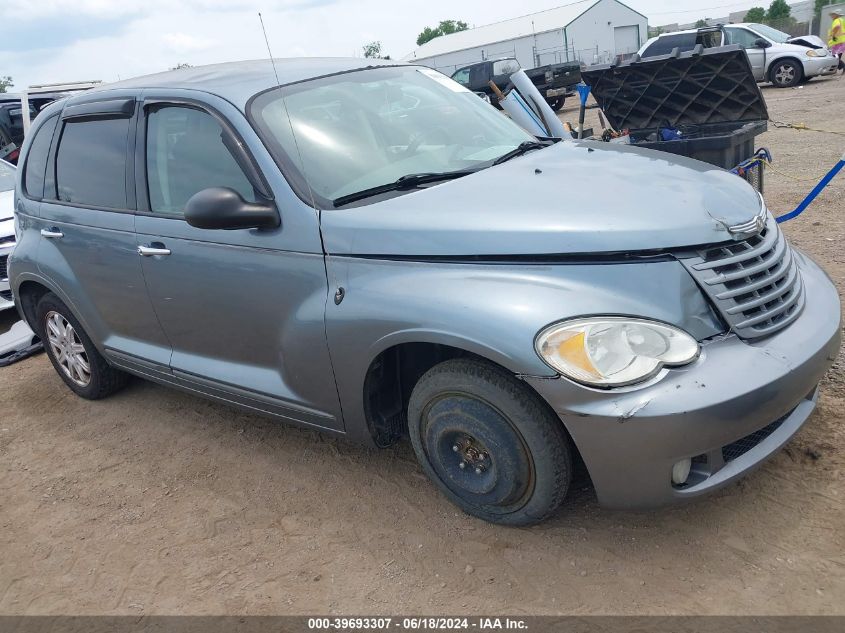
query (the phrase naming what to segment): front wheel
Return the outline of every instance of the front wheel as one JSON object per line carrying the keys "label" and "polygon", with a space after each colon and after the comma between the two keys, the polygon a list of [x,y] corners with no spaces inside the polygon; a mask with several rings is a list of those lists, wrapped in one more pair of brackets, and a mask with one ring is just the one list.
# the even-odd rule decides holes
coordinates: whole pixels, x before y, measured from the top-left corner
{"label": "front wheel", "polygon": [[782,88],[794,87],[800,83],[803,77],[803,68],[797,61],[788,59],[774,63],[770,71],[770,80],[775,87]]}
{"label": "front wheel", "polygon": [[550,516],[564,500],[571,480],[571,456],[568,439],[561,422],[528,387],[500,368],[485,362],[467,359],[455,359],[438,364],[421,377],[411,395],[408,412],[410,438],[419,462],[428,476],[447,497],[467,513],[490,522],[511,525],[526,525],[538,522]]}

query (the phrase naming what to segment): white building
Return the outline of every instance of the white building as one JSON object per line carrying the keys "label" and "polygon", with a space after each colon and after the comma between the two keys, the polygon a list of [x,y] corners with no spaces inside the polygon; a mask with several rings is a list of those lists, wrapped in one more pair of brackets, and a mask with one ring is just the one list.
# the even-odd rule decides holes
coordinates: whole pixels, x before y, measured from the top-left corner
{"label": "white building", "polygon": [[484,60],[515,56],[523,68],[527,69],[564,61],[582,61],[587,64],[608,62],[618,56],[634,53],[647,38],[647,18],[618,0],[583,0],[567,5],[435,38],[406,56],[403,60],[418,62],[449,74],[461,67]]}

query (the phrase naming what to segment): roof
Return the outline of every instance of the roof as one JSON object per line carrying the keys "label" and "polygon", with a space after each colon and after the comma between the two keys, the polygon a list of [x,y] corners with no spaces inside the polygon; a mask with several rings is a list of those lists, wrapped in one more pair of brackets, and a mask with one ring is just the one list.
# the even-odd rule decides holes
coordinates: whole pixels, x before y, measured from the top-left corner
{"label": "roof", "polygon": [[327,75],[385,65],[397,65],[395,61],[372,59],[344,58],[275,58],[275,71],[270,59],[232,62],[186,68],[148,75],[102,85],[87,91],[83,95],[118,89],[173,88],[198,90],[217,95],[243,109],[248,99],[257,93],[280,84],[284,85]]}
{"label": "roof", "polygon": [[[502,21],[435,38],[424,44],[403,58],[405,61],[424,59],[444,54],[558,29],[566,27],[591,8],[603,0],[579,0],[579,1],[547,10]],[[634,10],[619,2],[621,6]]]}
{"label": "roof", "polygon": [[654,40],[674,35],[698,33],[701,32],[712,32],[720,30],[724,27],[749,27],[753,28],[760,25],[757,23],[753,23],[744,22],[740,23],[720,24],[709,26],[699,27],[679,30],[670,32],[662,33],[652,38]]}

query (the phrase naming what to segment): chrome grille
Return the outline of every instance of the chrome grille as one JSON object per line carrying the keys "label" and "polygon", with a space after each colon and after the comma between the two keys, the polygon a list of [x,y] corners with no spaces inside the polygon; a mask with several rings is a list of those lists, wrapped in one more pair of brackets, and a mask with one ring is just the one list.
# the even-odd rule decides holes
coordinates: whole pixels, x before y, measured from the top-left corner
{"label": "chrome grille", "polygon": [[732,330],[741,338],[756,338],[771,334],[785,327],[798,317],[804,304],[804,285],[792,251],[774,219],[769,215],[766,225],[760,233],[739,241],[706,248],[700,251],[697,257],[682,260],[687,269],[709,296]]}

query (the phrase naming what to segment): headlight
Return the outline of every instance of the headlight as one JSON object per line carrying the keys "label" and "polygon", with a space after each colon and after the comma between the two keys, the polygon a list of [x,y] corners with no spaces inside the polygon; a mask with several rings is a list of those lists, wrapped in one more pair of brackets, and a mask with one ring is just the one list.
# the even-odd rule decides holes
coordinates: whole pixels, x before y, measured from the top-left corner
{"label": "headlight", "polygon": [[664,365],[675,366],[687,364],[696,359],[699,353],[699,343],[685,332],[669,325],[641,319],[622,317],[589,317],[556,324],[541,331],[535,342],[536,351],[545,362],[562,374],[578,382],[601,387],[621,386],[644,381],[658,373]]}
{"label": "headlight", "polygon": [[818,52],[815,50],[811,49],[806,51],[806,55],[809,57],[818,57],[820,56]]}

